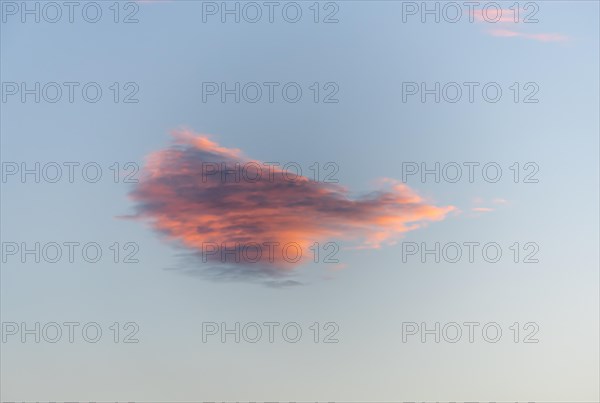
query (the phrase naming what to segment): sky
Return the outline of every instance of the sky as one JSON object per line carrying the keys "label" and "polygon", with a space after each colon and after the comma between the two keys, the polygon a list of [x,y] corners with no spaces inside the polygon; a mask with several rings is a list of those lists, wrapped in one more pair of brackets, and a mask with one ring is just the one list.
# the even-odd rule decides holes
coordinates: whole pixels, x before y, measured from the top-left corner
{"label": "sky", "polygon": [[345,1],[252,2],[142,1],[53,3],[0,1],[1,229],[0,311],[2,326],[0,377],[1,401],[600,401],[599,335],[599,4],[595,1],[483,2],[470,6],[460,2]]}

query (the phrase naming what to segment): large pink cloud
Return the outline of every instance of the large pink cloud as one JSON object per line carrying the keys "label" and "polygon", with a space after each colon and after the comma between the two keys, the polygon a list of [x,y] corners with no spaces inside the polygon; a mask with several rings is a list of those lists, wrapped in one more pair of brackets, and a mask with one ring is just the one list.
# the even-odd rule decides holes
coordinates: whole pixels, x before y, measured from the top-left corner
{"label": "large pink cloud", "polygon": [[[351,198],[347,189],[336,184],[318,182],[303,176],[297,176],[292,169],[286,170],[244,157],[241,151],[223,147],[205,137],[186,130],[173,132],[173,141],[170,146],[149,155],[139,183],[131,195],[136,204],[136,219],[147,219],[156,230],[213,264],[236,267],[238,271],[278,273],[287,272],[314,257],[307,252],[315,242],[342,241],[352,243],[357,247],[377,248],[394,242],[405,233],[423,226],[427,223],[444,219],[455,208],[451,206],[437,207],[427,202],[404,184],[393,183],[389,190],[374,192],[359,198]],[[281,248],[291,244],[298,245],[303,253],[297,261],[284,257]],[[262,257],[257,259],[258,245],[262,248]],[[246,171],[235,168],[237,164]]]}

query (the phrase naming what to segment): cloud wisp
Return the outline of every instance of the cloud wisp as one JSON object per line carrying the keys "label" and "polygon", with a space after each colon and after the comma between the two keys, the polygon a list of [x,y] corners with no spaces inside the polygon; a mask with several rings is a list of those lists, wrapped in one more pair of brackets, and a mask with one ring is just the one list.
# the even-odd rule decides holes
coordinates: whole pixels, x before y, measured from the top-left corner
{"label": "cloud wisp", "polygon": [[520,32],[515,30],[507,29],[494,29],[489,31],[490,35],[497,37],[523,37],[521,38],[536,40],[542,42],[566,42],[569,38],[561,34],[551,33],[528,33]]}
{"label": "cloud wisp", "polygon": [[244,157],[240,150],[225,148],[206,137],[187,130],[180,130],[173,133],[172,145],[148,155],[140,181],[130,195],[135,203],[135,213],[132,218],[146,220],[169,240],[174,241],[210,267],[214,278],[270,278],[291,272],[294,268],[315,258],[310,251],[316,242],[340,241],[352,243],[359,247],[376,248],[393,243],[405,233],[423,226],[430,222],[442,220],[455,208],[451,206],[437,207],[427,202],[404,184],[392,183],[389,190],[373,192],[358,198],[351,198],[347,189],[337,184],[318,182],[271,163],[265,163]]}
{"label": "cloud wisp", "polygon": [[538,21],[534,16],[535,14],[524,8],[520,8],[516,10],[510,9],[497,9],[494,11],[484,10],[480,13],[474,13],[475,19],[478,23],[483,23],[496,25],[496,27],[486,31],[487,34],[495,37],[508,38],[520,38],[542,42],[567,42],[570,38],[565,35],[557,33],[529,33],[515,28],[518,27],[522,28],[527,27],[529,28],[536,27]]}

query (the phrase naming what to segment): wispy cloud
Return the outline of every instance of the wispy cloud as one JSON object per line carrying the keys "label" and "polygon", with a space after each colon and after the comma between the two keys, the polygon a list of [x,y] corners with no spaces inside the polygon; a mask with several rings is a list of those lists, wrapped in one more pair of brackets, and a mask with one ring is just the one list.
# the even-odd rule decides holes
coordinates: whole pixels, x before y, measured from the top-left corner
{"label": "wispy cloud", "polygon": [[494,29],[489,31],[492,36],[499,37],[518,37],[535,40],[543,42],[566,42],[568,39],[568,37],[561,34],[551,33],[527,33],[509,29]]}
{"label": "wispy cloud", "polygon": [[[387,190],[370,193],[358,198],[351,198],[347,189],[336,184],[318,182],[303,176],[290,177],[289,173],[272,165],[258,177],[258,169],[251,174],[252,180],[241,180],[229,171],[238,164],[265,167],[262,162],[245,158],[240,150],[223,147],[205,136],[198,135],[188,130],[180,130],[173,133],[172,145],[149,155],[140,182],[131,194],[136,210],[133,218],[149,220],[153,228],[210,263],[216,277],[241,276],[268,276],[288,271],[313,257],[307,253],[313,243],[338,240],[356,244],[363,247],[376,248],[393,243],[406,232],[422,227],[429,222],[441,220],[456,208],[451,206],[437,207],[427,202],[404,184],[390,182]],[[287,244],[297,244],[304,253],[296,262],[284,259],[278,249]],[[249,250],[253,260],[257,255],[257,245],[262,246],[263,257],[249,263],[247,256]],[[277,245],[269,250],[264,244]]]}
{"label": "wispy cloud", "polygon": [[515,10],[511,9],[498,9],[493,11],[489,10],[488,11],[474,12],[473,14],[475,21],[479,22],[492,23],[494,24],[499,23],[518,23],[525,10],[519,7],[517,16],[515,16]]}
{"label": "wispy cloud", "polygon": [[491,25],[495,28],[487,30],[486,33],[494,37],[511,38],[520,38],[544,42],[565,42],[569,40],[568,36],[557,33],[539,33],[523,32],[523,28],[533,29],[537,28],[538,23],[526,23],[530,11],[520,7],[518,10],[508,9],[489,10],[485,12],[478,13],[474,13],[475,21],[482,24]]}
{"label": "wispy cloud", "polygon": [[[500,198],[494,198],[487,202],[484,198],[479,197],[473,198],[473,202],[476,206],[471,208],[471,211],[477,213],[486,213],[496,211],[497,207],[502,205],[506,205],[509,203],[506,199]],[[496,206],[494,207],[489,206],[489,204]],[[488,206],[482,206],[486,204],[488,204]]]}

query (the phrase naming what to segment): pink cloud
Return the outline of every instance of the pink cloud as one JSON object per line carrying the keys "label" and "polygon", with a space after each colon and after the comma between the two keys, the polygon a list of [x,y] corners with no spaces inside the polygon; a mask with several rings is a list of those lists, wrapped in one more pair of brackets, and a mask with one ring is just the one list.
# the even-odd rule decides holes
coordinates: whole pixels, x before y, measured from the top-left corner
{"label": "pink cloud", "polygon": [[508,200],[501,198],[494,198],[488,201],[481,197],[476,197],[471,201],[476,206],[471,208],[471,211],[477,213],[486,213],[496,211],[497,207],[487,207],[484,205],[494,204],[492,205],[501,206],[509,204]]}
{"label": "pink cloud", "polygon": [[522,28],[526,26],[530,28],[536,24],[527,24],[523,22],[528,14],[528,10],[520,8],[517,13],[511,9],[488,9],[488,10],[474,13],[475,21],[484,24],[491,24],[496,27],[487,31],[487,33],[493,36],[507,38],[517,37],[544,42],[564,42],[569,39],[567,36],[555,33],[528,33],[513,29],[518,26]]}
{"label": "pink cloud", "polygon": [[[155,230],[198,256],[206,256],[210,251],[209,262],[229,268],[234,267],[238,273],[285,273],[313,258],[308,249],[316,242],[343,241],[363,247],[376,248],[393,243],[405,233],[422,227],[431,222],[442,220],[456,208],[452,206],[438,207],[429,203],[405,185],[388,181],[389,190],[373,192],[358,198],[351,198],[347,189],[336,184],[318,182],[303,176],[290,177],[289,173],[273,166],[267,169],[262,162],[244,157],[241,151],[224,147],[204,136],[186,130],[173,132],[173,144],[149,155],[139,183],[131,194],[136,211],[132,218],[147,220]],[[256,245],[284,245],[293,243],[299,246],[304,253],[298,261],[291,262],[280,255],[275,248],[273,254],[265,254],[252,266],[243,254],[252,246],[252,258],[256,257]],[[237,163],[253,172],[241,179],[230,171],[235,169]],[[260,166],[265,167],[262,175],[258,176]]]}
{"label": "pink cloud", "polygon": [[481,12],[475,12],[473,13],[475,20],[479,22],[490,23],[519,23],[519,19],[522,14],[526,11],[522,8],[518,10],[518,13],[515,17],[515,11],[510,9],[503,9],[493,10],[491,9],[487,11],[481,10]]}
{"label": "pink cloud", "polygon": [[535,40],[543,42],[564,42],[568,40],[568,37],[560,34],[550,33],[538,33],[540,34],[525,33],[513,30],[507,29],[495,29],[488,31],[492,36],[499,37],[518,37]]}
{"label": "pink cloud", "polygon": [[495,210],[493,208],[483,207],[476,207],[472,209],[472,210],[476,212],[491,212]]}

